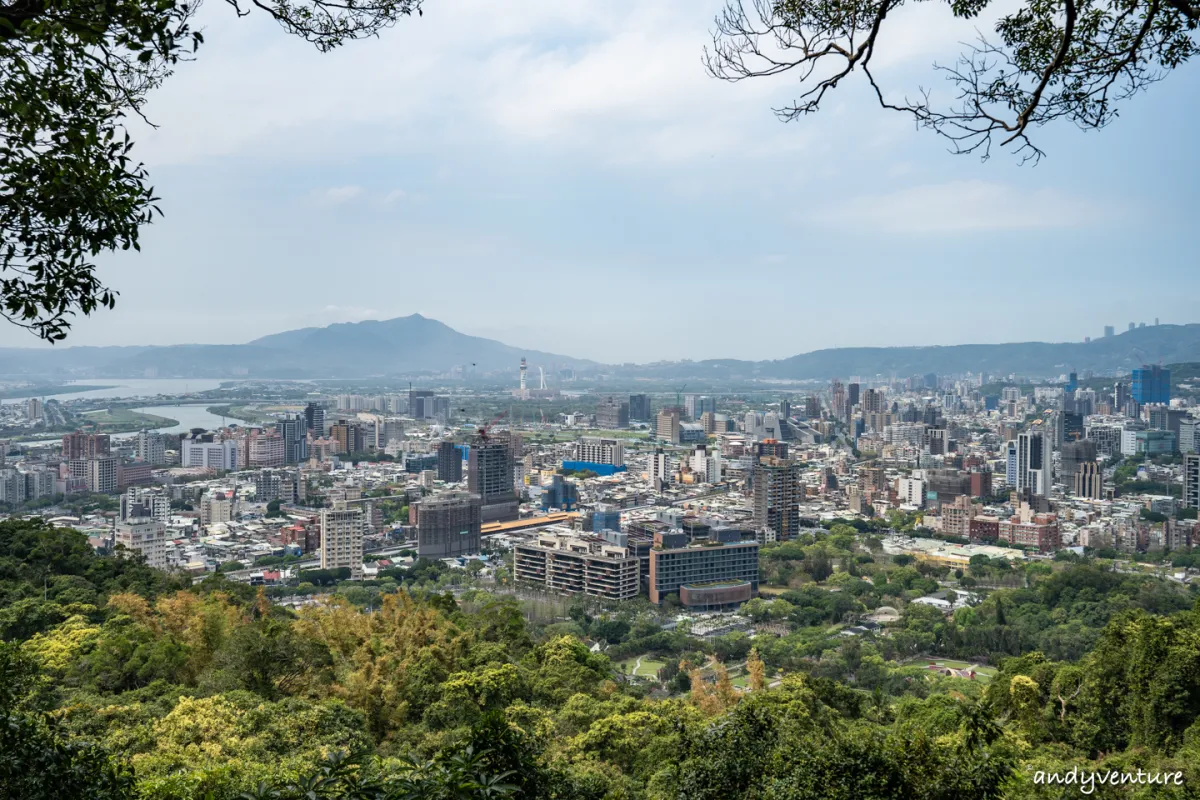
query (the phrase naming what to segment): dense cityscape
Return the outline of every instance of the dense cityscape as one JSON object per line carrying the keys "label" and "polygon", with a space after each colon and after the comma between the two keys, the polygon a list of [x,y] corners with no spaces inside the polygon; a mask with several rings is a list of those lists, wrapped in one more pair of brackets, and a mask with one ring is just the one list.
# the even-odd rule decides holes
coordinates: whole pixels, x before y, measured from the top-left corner
{"label": "dense cityscape", "polygon": [[[1182,644],[1200,585],[1200,372],[1194,362],[1032,375],[984,373],[852,376],[821,381],[725,381],[700,391],[700,379],[615,381],[601,372],[521,359],[507,368],[476,375],[465,365],[393,379],[10,381],[3,411],[6,460],[0,471],[0,638],[24,644],[3,656],[37,662],[57,680],[60,712],[73,736],[95,736],[115,758],[129,758],[141,798],[234,797],[265,780],[278,797],[302,797],[303,779],[327,757],[328,797],[356,797],[336,753],[353,740],[385,760],[353,766],[415,781],[406,797],[441,796],[452,757],[483,786],[510,772],[526,776],[494,796],[597,797],[741,796],[758,778],[706,775],[722,745],[668,733],[681,719],[753,721],[753,709],[795,702],[830,721],[785,735],[791,712],[770,711],[768,728],[824,753],[825,725],[901,744],[914,727],[959,742],[931,748],[913,768],[896,750],[898,797],[926,791],[920,768],[942,775],[955,758],[1001,765],[987,785],[1013,796],[1043,797],[1031,763],[1056,769],[1082,757],[1103,766],[1140,741],[1142,766],[1192,773],[1196,651]],[[1117,690],[1142,707],[1167,686],[1186,699],[1150,732],[1134,733],[1138,706],[1106,707]],[[307,742],[286,731],[289,709],[350,716],[317,724]],[[234,744],[251,718],[247,702],[272,704],[258,724],[268,750]],[[996,719],[988,744],[968,744],[974,712]],[[1115,734],[1091,727],[1105,714],[1133,715]],[[760,780],[790,781],[810,767],[767,768]],[[687,742],[684,772],[666,770],[665,753]],[[939,721],[922,717],[952,697],[955,709]],[[992,796],[959,781],[947,796]],[[1157,642],[1184,650],[1146,660]],[[653,743],[643,758],[627,748],[640,737]],[[830,796],[818,787],[786,797]],[[496,756],[497,737],[516,749]]]}

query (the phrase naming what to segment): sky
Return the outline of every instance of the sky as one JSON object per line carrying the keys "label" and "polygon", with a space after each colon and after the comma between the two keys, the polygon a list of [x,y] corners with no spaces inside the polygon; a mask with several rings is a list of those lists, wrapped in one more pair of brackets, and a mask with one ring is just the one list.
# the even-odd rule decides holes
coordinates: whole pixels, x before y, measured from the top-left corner
{"label": "sky", "polygon": [[[1194,233],[1200,153],[1193,145],[1200,98],[1199,65],[1188,65],[1124,106],[1120,119],[1100,133],[1061,123],[1036,133],[1048,156],[1034,167],[1000,152],[989,161],[948,154],[944,140],[877,106],[860,79],[844,81],[816,115],[785,125],[770,110],[799,94],[792,75],[728,84],[706,76],[701,59],[722,0],[427,0],[424,16],[404,19],[381,35],[325,54],[286,33],[260,11],[238,20],[226,3],[210,2],[199,12],[207,43],[152,98],[146,110],[157,129],[135,128],[136,155],[147,164],[165,216],[142,233],[142,251],[101,256],[99,277],[120,294],[116,308],[76,322],[69,345],[237,343],[292,328],[421,313],[462,331],[525,347],[611,363],[710,358],[770,359],[827,347],[1079,340],[1134,321],[1198,322]],[[888,29],[874,62],[893,97],[927,86],[946,92],[931,65],[952,61],[975,26],[952,18],[945,3],[906,6]],[[0,327],[0,346],[32,346],[37,342],[16,328]]]}

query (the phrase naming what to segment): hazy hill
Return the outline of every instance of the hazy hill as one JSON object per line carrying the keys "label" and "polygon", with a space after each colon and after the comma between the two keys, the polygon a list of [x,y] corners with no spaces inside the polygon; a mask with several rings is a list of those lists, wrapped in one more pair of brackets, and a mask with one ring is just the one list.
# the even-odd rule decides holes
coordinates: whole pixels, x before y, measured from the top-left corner
{"label": "hazy hill", "polygon": [[339,377],[390,376],[421,372],[441,373],[455,366],[474,367],[475,374],[514,370],[523,356],[533,367],[572,366],[583,373],[596,369],[613,376],[695,380],[696,384],[763,379],[794,380],[957,373],[985,371],[994,375],[1056,376],[1070,370],[1102,372],[1130,369],[1144,363],[1200,362],[1200,324],[1148,326],[1090,342],[1054,343],[1033,342],[986,345],[973,344],[930,347],[868,347],[823,349],[769,362],[729,359],[606,366],[568,356],[518,348],[490,339],[463,334],[438,321],[416,314],[389,320],[346,323],[281,332],[240,345],[193,345],[122,347],[56,347],[52,349],[0,349],[0,374],[46,378],[95,377]]}

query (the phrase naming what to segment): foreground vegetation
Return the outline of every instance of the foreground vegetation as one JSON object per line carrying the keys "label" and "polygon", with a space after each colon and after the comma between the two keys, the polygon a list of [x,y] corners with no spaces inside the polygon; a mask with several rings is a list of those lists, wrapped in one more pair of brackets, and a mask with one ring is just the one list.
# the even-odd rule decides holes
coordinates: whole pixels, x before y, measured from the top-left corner
{"label": "foreground vegetation", "polygon": [[[627,618],[574,605],[561,621],[528,622],[516,601],[473,590],[456,599],[399,579],[371,613],[336,595],[293,613],[262,593],[214,575],[197,586],[133,560],[96,556],[80,534],[35,522],[5,521],[0,530],[0,797],[150,799],[505,797],[536,798],[1051,798],[1064,790],[1034,783],[1035,772],[1072,769],[1183,771],[1183,786],[1097,786],[1095,797],[1190,797],[1200,782],[1200,615],[1190,592],[1153,579],[1107,573],[1094,563],[1066,563],[949,617],[919,604],[907,605],[894,634],[873,641],[834,636],[826,619],[808,626],[810,614],[833,614],[827,594],[874,601],[868,590],[854,596],[850,582],[806,586],[791,600],[756,601],[748,612],[790,620],[788,635],[700,640],[683,630],[663,631],[638,612]],[[912,651],[954,655],[971,649],[1000,663],[990,682],[941,677],[896,660]],[[889,598],[918,569],[883,560],[868,584]],[[1038,650],[1061,624],[1082,630],[1078,643],[1050,654]],[[632,676],[614,664],[652,652],[658,680]],[[614,643],[605,654],[593,652],[579,637]]]}

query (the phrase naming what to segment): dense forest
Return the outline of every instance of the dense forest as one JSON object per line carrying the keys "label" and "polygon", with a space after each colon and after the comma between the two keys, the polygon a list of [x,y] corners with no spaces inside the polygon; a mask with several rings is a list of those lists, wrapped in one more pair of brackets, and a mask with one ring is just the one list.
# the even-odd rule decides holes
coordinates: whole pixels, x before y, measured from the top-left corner
{"label": "dense forest", "polygon": [[[361,798],[700,798],[929,798],[1054,798],[1080,795],[1079,786],[1046,786],[1037,774],[1072,770],[1182,773],[1181,784],[1096,785],[1090,797],[1183,798],[1200,794],[1200,611],[1195,592],[1153,577],[1121,574],[1089,559],[1020,568],[979,560],[962,575],[984,598],[951,614],[910,601],[937,584],[938,568],[872,553],[870,544],[847,531],[764,549],[764,585],[778,590],[747,605],[748,616],[785,627],[780,635],[696,637],[684,627],[666,631],[637,613],[573,606],[561,620],[530,623],[514,598],[469,588],[455,597],[424,580],[406,582],[400,574],[365,607],[337,593],[291,611],[265,593],[214,574],[196,585],[132,559],[96,555],[81,534],[32,521],[0,521],[0,798],[190,800]],[[984,659],[996,668],[988,681],[944,677],[907,661],[917,654]],[[903,610],[885,636],[839,637],[833,625],[889,603]],[[652,686],[631,679],[615,663],[634,652],[652,652],[666,664]],[[745,686],[735,686],[725,665],[745,662]],[[603,654],[588,648],[583,638],[612,643]]]}

